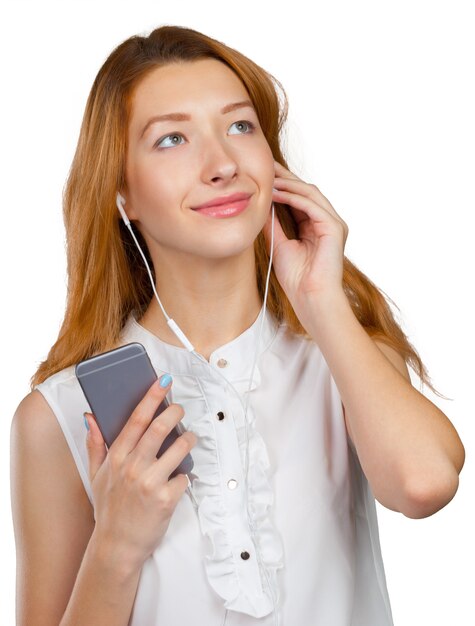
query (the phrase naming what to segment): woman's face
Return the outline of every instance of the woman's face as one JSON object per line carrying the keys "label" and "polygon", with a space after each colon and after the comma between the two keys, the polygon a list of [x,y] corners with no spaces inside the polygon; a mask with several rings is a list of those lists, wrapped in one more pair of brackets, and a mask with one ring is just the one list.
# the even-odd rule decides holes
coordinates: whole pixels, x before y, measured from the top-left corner
{"label": "woman's face", "polygon": [[[240,80],[226,65],[214,59],[202,59],[182,64],[171,64],[154,70],[140,82],[133,95],[126,165],[126,179],[127,185],[125,209],[129,218],[135,221],[150,250],[165,248],[205,258],[221,258],[238,254],[252,245],[265,222],[271,207],[274,176],[274,158],[252,106],[244,106],[222,113],[221,109],[231,104],[251,100]],[[192,209],[197,206],[208,202],[217,197],[230,195],[238,192],[252,194],[247,208],[239,214],[225,218],[208,217]],[[154,117],[172,113],[180,113],[190,116],[189,120],[152,121]]]}

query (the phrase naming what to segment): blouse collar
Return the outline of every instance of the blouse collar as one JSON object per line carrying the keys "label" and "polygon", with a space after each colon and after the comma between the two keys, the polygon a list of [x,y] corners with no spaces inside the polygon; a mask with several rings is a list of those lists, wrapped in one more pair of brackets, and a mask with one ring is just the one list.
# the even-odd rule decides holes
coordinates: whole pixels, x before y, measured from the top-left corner
{"label": "blouse collar", "polygon": [[[268,349],[278,331],[279,323],[268,309],[261,310],[254,322],[237,337],[225,344],[216,348],[209,357],[209,363],[211,367],[217,369],[229,380],[234,382],[249,380],[261,324],[263,324],[259,345],[258,357]],[[124,342],[138,341],[144,346],[152,361],[160,370],[168,372],[173,376],[198,376],[202,379],[214,379],[207,364],[200,361],[184,347],[175,346],[164,341],[143,326],[137,320],[134,310],[127,320],[122,332],[122,338]]]}

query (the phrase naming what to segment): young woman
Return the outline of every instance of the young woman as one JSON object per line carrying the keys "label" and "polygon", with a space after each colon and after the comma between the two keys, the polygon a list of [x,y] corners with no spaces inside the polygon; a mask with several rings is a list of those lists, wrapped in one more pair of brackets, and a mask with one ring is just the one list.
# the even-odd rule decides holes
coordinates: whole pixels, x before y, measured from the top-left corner
{"label": "young woman", "polygon": [[[411,385],[407,364],[427,383],[428,374],[419,356],[398,325],[381,291],[343,255],[349,227],[320,190],[288,170],[278,139],[288,111],[285,93],[279,102],[276,79],[240,53],[192,29],[164,25],[145,37],[130,37],[111,53],[93,83],[64,197],[68,250],[68,302],[59,337],[31,380],[32,391],[20,403],[12,422],[12,501],[17,549],[17,612],[19,624],[170,626],[191,623],[206,626],[290,625],[385,626],[393,624],[379,540],[375,501],[412,519],[432,515],[453,499],[464,460],[464,447],[448,417]],[[76,362],[134,341],[142,342],[161,381],[150,388],[108,450],[75,375]],[[187,431],[157,460],[157,450],[178,421]],[[194,459],[194,480],[183,474],[168,478],[189,452]],[[195,350],[189,349],[166,321],[173,318]],[[152,420],[166,394],[172,405]],[[152,284],[137,242],[152,269]],[[129,219],[136,241],[124,222]]]}

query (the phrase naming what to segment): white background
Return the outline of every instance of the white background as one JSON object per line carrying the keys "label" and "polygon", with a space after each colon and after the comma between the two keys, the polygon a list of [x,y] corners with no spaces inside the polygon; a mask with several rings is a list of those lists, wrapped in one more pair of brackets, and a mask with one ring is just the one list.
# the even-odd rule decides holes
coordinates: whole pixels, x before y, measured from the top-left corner
{"label": "white background", "polygon": [[154,28],[167,23],[195,28],[241,51],[281,81],[290,100],[287,155],[291,169],[305,181],[316,183],[350,227],[345,254],[398,305],[400,323],[424,361],[437,389],[453,400],[443,400],[424,388],[423,393],[449,416],[465,444],[467,456],[456,498],[435,515],[414,521],[377,504],[384,561],[395,626],[467,626],[475,624],[473,604],[474,515],[473,408],[474,367],[473,250],[475,111],[474,75],[475,43],[471,2],[406,0],[391,3],[378,0],[307,2],[167,2],[27,2],[18,0],[1,4],[1,176],[2,394],[0,493],[1,538],[0,581],[1,625],[14,624],[15,550],[9,495],[9,439],[11,418],[18,403],[29,390],[29,379],[56,339],[64,309],[66,289],[64,234],[60,199],[77,140],[86,99],[96,73],[114,47],[133,34],[147,34]]}

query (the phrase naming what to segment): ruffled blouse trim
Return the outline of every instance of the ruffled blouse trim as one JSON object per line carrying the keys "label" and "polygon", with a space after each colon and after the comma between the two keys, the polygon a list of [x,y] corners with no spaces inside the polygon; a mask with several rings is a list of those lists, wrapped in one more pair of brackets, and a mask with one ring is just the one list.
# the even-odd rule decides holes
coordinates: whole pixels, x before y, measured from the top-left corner
{"label": "ruffled blouse trim", "polygon": [[[198,505],[198,516],[202,534],[208,537],[211,543],[211,551],[205,558],[205,567],[209,582],[218,595],[224,599],[226,608],[261,618],[274,610],[272,595],[278,605],[280,595],[277,580],[277,570],[283,567],[283,542],[270,517],[270,510],[274,501],[274,495],[267,476],[267,472],[270,465],[265,442],[254,426],[255,418],[249,406],[248,417],[252,416],[249,425],[249,453],[248,494],[249,512],[251,520],[251,535],[257,545],[265,572],[260,569],[262,587],[254,588],[252,592],[243,588],[240,583],[235,562],[235,557],[227,532],[227,512],[222,492],[217,449],[213,423],[209,420],[194,422],[189,426],[198,437],[200,450],[210,461],[206,464],[200,464],[199,475],[193,482],[193,493]],[[245,426],[238,430],[242,459],[244,457],[246,445],[245,436]],[[270,587],[270,591],[267,584],[266,572]]]}
{"label": "ruffled blouse trim", "polygon": [[[249,444],[248,499],[249,521],[244,510],[245,523],[259,552],[258,567],[260,584],[249,584],[250,579],[241,581],[236,560],[241,558],[240,551],[233,550],[229,531],[233,523],[226,505],[219,462],[219,453],[215,431],[215,416],[205,409],[206,401],[198,380],[210,376],[206,364],[200,364],[195,357],[183,349],[169,346],[155,337],[131,317],[124,333],[124,341],[139,341],[145,346],[158,375],[157,366],[170,372],[180,372],[173,385],[172,401],[183,404],[185,411],[184,424],[197,435],[198,440],[192,451],[196,472],[192,487],[201,533],[209,538],[210,550],[203,560],[209,584],[224,601],[225,608],[259,618],[271,613],[278,604],[280,595],[276,572],[284,566],[283,540],[272,522],[270,511],[274,501],[274,495],[267,475],[270,465],[266,444],[255,426],[255,416],[250,402],[247,411]],[[242,369],[245,354],[251,353],[258,333],[259,318],[241,337],[214,352],[210,361],[211,365],[216,354],[229,357],[232,363],[239,362],[239,368],[228,378],[244,401],[249,384],[249,373]],[[266,310],[260,354],[270,346],[280,328]],[[236,429],[243,474],[245,469],[246,433],[243,415]],[[262,376],[257,361],[254,370],[251,390],[256,389],[261,383]]]}

